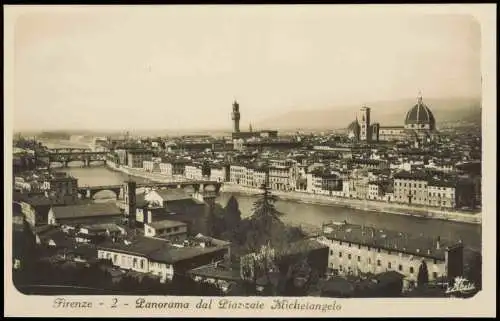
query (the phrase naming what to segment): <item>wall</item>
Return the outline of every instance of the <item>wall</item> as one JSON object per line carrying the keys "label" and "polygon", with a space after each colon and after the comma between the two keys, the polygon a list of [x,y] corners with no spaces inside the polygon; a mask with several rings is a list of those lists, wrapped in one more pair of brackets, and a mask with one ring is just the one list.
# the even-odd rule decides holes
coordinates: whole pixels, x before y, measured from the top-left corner
{"label": "wall", "polygon": [[[337,269],[340,275],[347,275],[351,270],[354,275],[358,275],[358,270],[363,273],[371,272],[375,274],[391,270],[396,271],[404,275],[407,280],[417,282],[418,273],[422,260],[426,261],[429,274],[429,280],[431,281],[442,276],[446,275],[446,262],[442,260],[434,260],[429,258],[425,258],[394,251],[388,251],[381,248],[379,253],[377,248],[351,243],[332,240],[322,237],[318,237],[319,242],[328,246],[330,250],[328,264],[328,269]],[[380,260],[380,266],[377,264]],[[413,267],[413,273],[410,271]]]}

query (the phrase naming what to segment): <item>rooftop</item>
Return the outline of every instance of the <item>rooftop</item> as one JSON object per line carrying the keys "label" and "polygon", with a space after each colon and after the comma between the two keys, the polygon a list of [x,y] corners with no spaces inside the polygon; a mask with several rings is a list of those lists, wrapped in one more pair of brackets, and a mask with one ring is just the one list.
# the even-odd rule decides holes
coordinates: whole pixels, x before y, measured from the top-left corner
{"label": "rooftop", "polygon": [[99,246],[99,248],[124,253],[129,253],[145,257],[157,262],[161,262],[171,264],[201,255],[215,252],[221,250],[222,246],[210,246],[210,244],[195,242],[191,244],[185,242],[186,245],[177,245],[162,239],[139,236],[128,244],[121,242],[108,242]]}
{"label": "rooftop", "polygon": [[240,271],[239,269],[231,268],[221,264],[209,264],[192,269],[188,273],[192,275],[205,277],[225,280],[232,281],[241,281]]}
{"label": "rooftop", "polygon": [[52,211],[57,219],[66,219],[73,218],[92,217],[115,216],[122,215],[121,211],[117,205],[113,203],[105,202],[107,203],[91,203],[80,205],[76,205],[62,206],[52,207]]}
{"label": "rooftop", "polygon": [[445,240],[439,240],[439,248],[437,248],[438,239],[433,238],[420,235],[411,235],[407,233],[376,228],[359,225],[344,223],[334,223],[324,226],[323,233],[323,237],[339,241],[343,241],[361,245],[384,249],[388,251],[400,252],[421,257],[426,257],[440,260],[444,260],[447,248],[457,245],[458,243]]}
{"label": "rooftop", "polygon": [[158,221],[150,223],[148,225],[156,229],[170,228],[175,227],[186,226],[187,224],[182,222],[169,220],[160,220],[162,221]]}

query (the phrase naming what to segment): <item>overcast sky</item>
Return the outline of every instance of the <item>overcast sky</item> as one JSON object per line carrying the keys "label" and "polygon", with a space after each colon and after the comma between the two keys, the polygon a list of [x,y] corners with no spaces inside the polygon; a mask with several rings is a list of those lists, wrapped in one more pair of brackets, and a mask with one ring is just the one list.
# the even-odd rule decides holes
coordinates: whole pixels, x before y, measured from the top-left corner
{"label": "overcast sky", "polygon": [[220,6],[147,7],[77,8],[68,11],[26,14],[18,19],[15,31],[15,98],[14,125],[16,129],[76,128],[81,129],[177,129],[214,128],[229,129],[231,104],[235,97],[240,103],[243,129],[250,122],[294,109],[350,104],[361,104],[372,101],[413,97],[421,90],[424,97],[479,97],[481,88],[480,59],[480,26],[469,16],[407,14],[362,10],[349,14],[333,6],[224,7]]}

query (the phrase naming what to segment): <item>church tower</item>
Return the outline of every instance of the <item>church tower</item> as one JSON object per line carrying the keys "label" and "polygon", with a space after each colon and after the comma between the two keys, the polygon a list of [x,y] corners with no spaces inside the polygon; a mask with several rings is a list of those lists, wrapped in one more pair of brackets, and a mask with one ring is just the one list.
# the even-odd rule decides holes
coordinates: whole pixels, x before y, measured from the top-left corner
{"label": "church tower", "polygon": [[358,119],[360,127],[360,140],[363,141],[370,141],[371,139],[370,124],[370,108],[365,106],[363,106],[360,110],[358,115]]}
{"label": "church tower", "polygon": [[240,118],[239,105],[237,101],[235,100],[232,107],[232,113],[233,127],[233,131],[234,133],[238,133],[240,132],[239,125]]}

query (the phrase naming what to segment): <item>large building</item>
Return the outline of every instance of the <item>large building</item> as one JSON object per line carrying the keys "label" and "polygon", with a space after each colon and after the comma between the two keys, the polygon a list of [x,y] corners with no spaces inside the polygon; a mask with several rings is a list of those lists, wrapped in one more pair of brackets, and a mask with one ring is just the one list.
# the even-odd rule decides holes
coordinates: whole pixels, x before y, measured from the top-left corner
{"label": "large building", "polygon": [[323,234],[316,239],[329,247],[328,269],[332,275],[352,275],[375,274],[391,271],[395,271],[404,275],[406,288],[417,285],[419,270],[427,268],[429,281],[434,281],[443,278],[450,280],[463,274],[463,244],[420,235],[411,235],[400,232],[356,225],[344,222],[324,225]]}
{"label": "large building", "polygon": [[349,124],[347,128],[347,134],[349,138],[355,141],[371,142],[384,141],[411,140],[416,140],[420,142],[431,141],[436,135],[436,122],[433,114],[429,107],[423,103],[422,96],[419,94],[416,104],[407,112],[403,126],[392,126],[384,127],[377,123],[371,123],[370,107],[363,106],[358,113],[356,120]]}
{"label": "large building", "polygon": [[140,236],[130,242],[107,242],[97,247],[97,258],[111,260],[112,264],[122,269],[131,270],[142,273],[149,273],[158,276],[161,282],[172,280],[175,274],[183,274],[196,267],[222,260],[225,254],[229,253],[229,247],[230,243],[217,240],[209,240],[205,237],[199,236],[185,240],[182,243],[176,244],[166,240],[157,238]]}
{"label": "large building", "polygon": [[279,133],[275,130],[270,130],[252,131],[251,126],[248,132],[244,132],[240,131],[240,120],[241,116],[239,108],[239,103],[236,101],[234,101],[231,115],[233,122],[233,131],[232,136],[233,140],[243,139],[260,138],[277,138]]}

